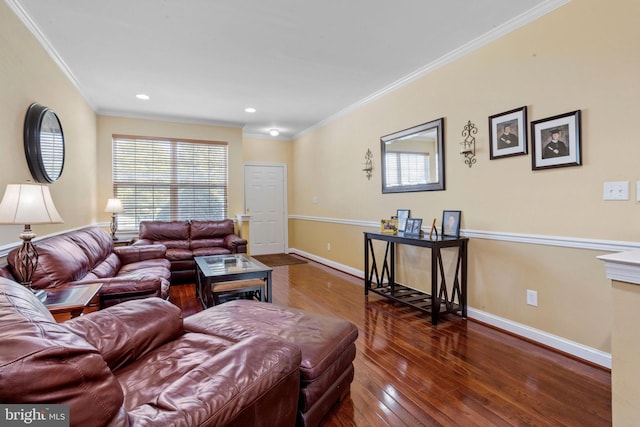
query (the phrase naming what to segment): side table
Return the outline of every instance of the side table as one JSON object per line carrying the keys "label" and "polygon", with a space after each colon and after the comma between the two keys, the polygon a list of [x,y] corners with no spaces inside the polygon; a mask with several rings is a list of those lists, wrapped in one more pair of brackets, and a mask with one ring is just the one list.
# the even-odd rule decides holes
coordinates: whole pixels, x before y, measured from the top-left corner
{"label": "side table", "polygon": [[50,312],[54,315],[65,313],[69,313],[71,318],[73,318],[81,315],[87,307],[89,307],[97,296],[103,284],[88,284],[86,285],[77,285],[54,289],[46,289],[47,297],[44,303]]}

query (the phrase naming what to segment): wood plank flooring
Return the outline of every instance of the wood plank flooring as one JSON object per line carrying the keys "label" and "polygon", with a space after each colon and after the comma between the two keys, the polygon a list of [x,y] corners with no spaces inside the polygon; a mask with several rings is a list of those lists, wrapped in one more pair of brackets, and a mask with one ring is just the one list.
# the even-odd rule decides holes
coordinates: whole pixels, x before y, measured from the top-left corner
{"label": "wood plank flooring", "polygon": [[[355,374],[349,398],[336,405],[323,421],[322,426],[548,426],[611,426],[611,375],[608,371],[576,360],[476,322],[449,315],[435,327],[430,326],[429,316],[374,294],[365,297],[361,280],[310,261],[305,264],[273,267],[273,302],[346,319],[358,326],[357,354],[354,362]],[[194,285],[172,285],[171,300],[182,308],[186,317],[202,309],[195,298]]]}

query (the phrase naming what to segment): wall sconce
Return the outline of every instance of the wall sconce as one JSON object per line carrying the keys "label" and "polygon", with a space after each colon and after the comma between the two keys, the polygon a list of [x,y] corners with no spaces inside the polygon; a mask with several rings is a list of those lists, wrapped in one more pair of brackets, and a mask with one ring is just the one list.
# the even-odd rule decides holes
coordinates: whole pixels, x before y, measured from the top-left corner
{"label": "wall sconce", "polygon": [[115,241],[117,240],[116,236],[117,228],[117,213],[121,213],[124,212],[123,206],[121,200],[116,198],[109,198],[105,207],[105,212],[112,214],[110,226],[111,235],[113,240]]}
{"label": "wall sconce", "polygon": [[462,133],[464,140],[460,143],[461,147],[460,154],[464,155],[465,159],[465,163],[470,167],[476,163],[475,143],[475,139],[474,135],[476,134],[478,130],[476,126],[469,120],[467,124],[464,127]]}
{"label": "wall sconce", "polygon": [[369,148],[365,154],[364,159],[362,165],[362,171],[366,172],[366,177],[370,180],[372,173],[373,168],[372,161],[372,153],[370,149]]}

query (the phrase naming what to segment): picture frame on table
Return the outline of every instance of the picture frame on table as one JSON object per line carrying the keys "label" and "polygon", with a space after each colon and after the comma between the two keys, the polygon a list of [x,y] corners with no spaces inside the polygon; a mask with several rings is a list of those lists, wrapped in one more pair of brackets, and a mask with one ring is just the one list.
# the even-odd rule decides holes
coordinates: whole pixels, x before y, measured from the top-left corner
{"label": "picture frame on table", "polygon": [[531,122],[532,154],[532,169],[537,170],[551,168],[578,166],[582,164],[581,159],[581,110],[576,110],[571,112],[542,119]]}
{"label": "picture frame on table", "polygon": [[408,209],[399,209],[397,210],[398,230],[400,232],[404,232],[406,228],[407,220],[410,216],[410,210]]}
{"label": "picture frame on table", "polygon": [[523,106],[509,111],[493,115],[489,117],[490,153],[490,160],[527,154],[528,141],[527,128],[527,107]]}
{"label": "picture frame on table", "polygon": [[392,218],[390,219],[382,219],[381,222],[381,233],[386,234],[397,234],[397,228],[398,222],[396,218]]}
{"label": "picture frame on table", "polygon": [[441,234],[444,238],[445,236],[459,238],[460,234],[460,229],[461,211],[457,210],[455,211],[447,210],[443,211]]}
{"label": "picture frame on table", "polygon": [[409,218],[408,217],[406,226],[405,235],[414,235],[419,236],[421,232],[422,224],[422,219],[420,218]]}

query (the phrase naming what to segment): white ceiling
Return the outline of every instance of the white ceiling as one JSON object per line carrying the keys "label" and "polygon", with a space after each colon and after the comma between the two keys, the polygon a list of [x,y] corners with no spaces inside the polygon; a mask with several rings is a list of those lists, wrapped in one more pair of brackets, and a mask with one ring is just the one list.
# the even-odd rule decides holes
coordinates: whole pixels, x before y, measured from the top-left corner
{"label": "white ceiling", "polygon": [[[246,135],[267,135],[269,128],[279,128],[283,138],[291,138],[437,66],[535,19],[569,0],[322,0],[84,0],[5,0],[27,25],[71,79],[97,113],[242,127]],[[152,98],[147,101],[137,100],[134,95],[143,92]],[[250,114],[243,110],[254,106],[258,112]]]}

